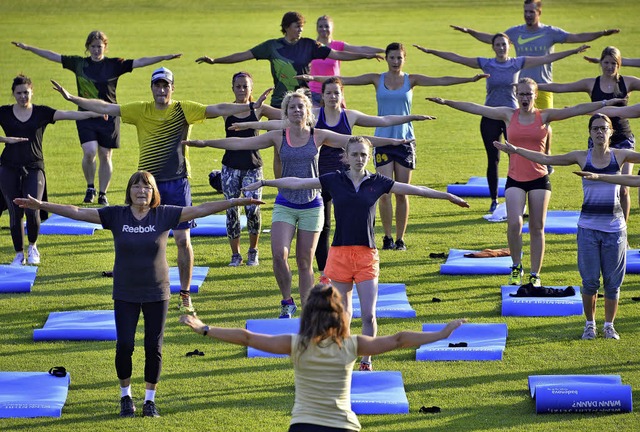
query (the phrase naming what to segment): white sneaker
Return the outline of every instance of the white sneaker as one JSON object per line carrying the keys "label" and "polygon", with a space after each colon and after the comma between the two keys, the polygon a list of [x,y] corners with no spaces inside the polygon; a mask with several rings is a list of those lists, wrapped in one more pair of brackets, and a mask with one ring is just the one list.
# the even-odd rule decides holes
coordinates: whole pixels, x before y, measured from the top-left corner
{"label": "white sneaker", "polygon": [[23,252],[17,252],[16,255],[11,264],[13,266],[21,266],[26,264],[24,254]]}
{"label": "white sneaker", "polygon": [[607,339],[611,339],[617,340],[621,339],[618,333],[614,328],[612,324],[611,326],[606,326],[603,328],[604,338]]}
{"label": "white sneaker", "polygon": [[27,262],[30,265],[39,265],[40,263],[40,255],[38,250],[36,246],[35,245],[31,245],[28,247]]}

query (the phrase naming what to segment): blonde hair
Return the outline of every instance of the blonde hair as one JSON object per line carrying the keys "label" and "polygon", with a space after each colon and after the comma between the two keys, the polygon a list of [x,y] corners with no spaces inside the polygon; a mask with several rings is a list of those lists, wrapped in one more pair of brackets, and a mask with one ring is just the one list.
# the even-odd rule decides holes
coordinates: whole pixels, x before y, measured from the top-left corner
{"label": "blonde hair", "polygon": [[281,107],[282,115],[282,120],[288,121],[288,116],[287,116],[289,104],[292,98],[297,98],[301,99],[305,108],[306,124],[311,127],[315,126],[316,120],[312,110],[312,102],[306,94],[304,89],[301,88],[294,91],[287,92],[283,99]]}

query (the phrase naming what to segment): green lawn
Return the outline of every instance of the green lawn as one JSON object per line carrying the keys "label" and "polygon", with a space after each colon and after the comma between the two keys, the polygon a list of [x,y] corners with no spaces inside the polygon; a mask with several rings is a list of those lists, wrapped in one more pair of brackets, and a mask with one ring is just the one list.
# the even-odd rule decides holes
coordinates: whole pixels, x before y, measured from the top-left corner
{"label": "green lawn", "polygon": [[[639,415],[537,415],[527,390],[527,376],[534,374],[621,374],[624,382],[639,390],[640,309],[631,297],[640,295],[639,276],[629,274],[623,287],[617,324],[621,341],[580,341],[584,317],[501,318],[499,286],[507,280],[505,276],[447,277],[438,275],[442,260],[428,258],[429,253],[456,248],[480,249],[506,247],[505,224],[488,224],[481,217],[489,206],[489,199],[470,199],[471,209],[461,209],[443,201],[414,199],[411,208],[406,253],[381,251],[381,282],[404,282],[418,318],[411,320],[379,319],[379,334],[386,335],[405,329],[420,330],[421,324],[465,317],[478,323],[507,322],[509,336],[503,362],[415,362],[414,350],[402,350],[374,358],[375,370],[401,370],[411,410],[408,415],[360,416],[364,429],[374,431],[472,430],[476,431],[637,430]],[[181,52],[182,59],[164,63],[176,74],[176,98],[211,103],[232,101],[230,75],[242,69],[254,74],[256,94],[271,84],[268,63],[252,61],[235,65],[196,65],[194,59],[205,54],[214,57],[246,49],[278,35],[281,15],[295,8],[308,18],[305,36],[315,37],[315,18],[326,13],[335,18],[335,37],[352,43],[384,47],[395,40],[406,44],[408,52],[406,72],[433,75],[473,76],[477,71],[417,52],[412,43],[471,56],[492,56],[491,48],[449,28],[450,23],[494,33],[523,22],[521,1],[481,0],[430,2],[415,0],[392,2],[378,0],[344,4],[334,0],[311,6],[270,1],[180,1],[171,3],[115,0],[88,4],[69,0],[29,0],[3,3],[0,31],[0,101],[11,104],[11,79],[20,72],[33,78],[36,102],[62,109],[75,109],[50,88],[49,78],[75,90],[74,76],[59,66],[10,45],[12,39],[65,54],[82,54],[84,41],[90,30],[101,29],[109,36],[110,55],[131,58]],[[117,418],[119,393],[114,367],[114,342],[33,343],[32,334],[52,311],[112,309],[110,280],[100,276],[113,265],[113,248],[110,233],[103,231],[89,237],[43,236],[38,243],[43,259],[31,294],[0,296],[0,371],[44,371],[62,364],[72,373],[69,394],[62,418],[1,419],[0,430],[173,430],[268,431],[287,430],[294,392],[292,368],[286,359],[247,359],[244,347],[207,342],[178,324],[176,311],[170,314],[165,340],[163,373],[156,401],[163,417],[153,420]],[[417,123],[418,166],[412,182],[444,190],[447,184],[485,173],[486,160],[479,133],[479,119],[423,100],[428,96],[483,102],[484,83],[449,87],[415,89],[413,112],[438,116],[438,121]],[[210,325],[243,326],[246,319],[276,317],[279,294],[272,272],[268,233],[262,236],[259,268],[228,268],[230,252],[226,238],[194,238],[195,264],[210,267],[208,279],[194,299],[199,315]],[[588,54],[596,56],[609,44],[619,47],[625,57],[640,57],[637,2],[629,0],[573,1],[548,0],[544,5],[543,21],[576,33],[619,27],[623,33],[595,41]],[[85,186],[80,166],[81,152],[73,122],[61,122],[48,128],[44,140],[50,200],[80,205]],[[542,276],[544,285],[579,285],[574,236],[549,235]],[[126,181],[137,165],[137,147],[134,127],[122,126],[122,148],[114,153],[115,171],[109,197],[112,204],[122,203]],[[207,173],[220,166],[221,150],[193,149],[191,155],[194,202],[222,198],[208,186]],[[555,169],[550,209],[579,209],[582,198],[580,182],[569,167]],[[554,124],[554,154],[586,146],[587,118],[577,118]],[[150,67],[122,77],[118,89],[119,102],[150,100]],[[566,82],[597,75],[600,69],[576,56],[554,65],[556,82]],[[348,106],[372,114],[376,111],[373,87],[346,88]],[[143,404],[143,352],[141,332],[134,358],[133,391],[139,408]],[[344,75],[386,71],[385,62],[363,61],[342,64]],[[6,212],[0,219],[0,262],[9,262],[13,256]],[[216,119],[193,127],[192,138],[223,137],[223,121]],[[640,246],[636,190],[628,235],[632,247]],[[588,101],[586,94],[556,95],[556,107]],[[275,191],[265,193],[264,228],[268,228]],[[420,415],[420,406],[440,405],[440,415]],[[206,356],[187,358],[185,353],[198,347]],[[169,264],[176,265],[175,245],[169,245]],[[272,152],[264,151],[267,168],[271,166]],[[623,73],[640,75],[640,69],[626,68]],[[243,232],[242,249],[245,253],[249,238]],[[500,174],[505,177],[507,164],[503,157]],[[353,332],[360,332],[360,321],[354,320]],[[603,312],[598,310],[598,326],[603,324]]]}

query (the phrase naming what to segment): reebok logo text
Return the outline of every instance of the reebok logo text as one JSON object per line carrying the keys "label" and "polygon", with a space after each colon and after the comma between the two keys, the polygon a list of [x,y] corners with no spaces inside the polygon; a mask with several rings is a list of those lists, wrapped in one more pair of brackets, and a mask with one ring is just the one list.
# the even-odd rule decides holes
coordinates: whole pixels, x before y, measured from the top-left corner
{"label": "reebok logo text", "polygon": [[142,226],[134,227],[127,225],[123,225],[122,230],[122,232],[131,233],[145,233],[156,232],[155,225],[154,225],[143,227]]}

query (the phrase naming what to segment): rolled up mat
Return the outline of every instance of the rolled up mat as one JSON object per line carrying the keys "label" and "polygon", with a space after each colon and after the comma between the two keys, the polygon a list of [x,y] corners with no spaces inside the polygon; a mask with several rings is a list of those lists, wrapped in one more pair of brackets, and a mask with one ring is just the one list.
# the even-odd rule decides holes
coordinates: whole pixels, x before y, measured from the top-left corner
{"label": "rolled up mat", "polygon": [[71,376],[67,373],[65,377],[57,377],[45,372],[0,372],[0,418],[61,417],[63,407],[66,401]]}
{"label": "rolled up mat", "polygon": [[[514,285],[505,285],[501,287],[502,303],[502,316],[527,316],[531,317],[554,316],[559,316],[582,315],[583,311],[582,298],[580,292],[580,287],[574,285],[575,295],[567,297],[513,297],[509,295],[517,292],[519,287]],[[551,288],[566,288],[566,286],[552,286]]]}
{"label": "rolled up mat", "polygon": [[[554,234],[577,234],[577,224],[580,213],[579,211],[571,211],[556,210],[547,212],[546,220],[544,230],[545,233]],[[522,233],[529,233],[529,227],[528,222],[523,225]]]}
{"label": "rolled up mat", "polygon": [[30,292],[35,280],[38,267],[36,266],[20,266],[0,265],[0,293],[23,293]]}
{"label": "rolled up mat", "polygon": [[[190,286],[190,293],[198,293],[201,286],[204,282],[208,273],[209,267],[202,267],[194,266]],[[170,290],[172,294],[176,294],[180,292],[181,287],[178,267],[170,267],[169,271],[170,285]]]}
{"label": "rolled up mat", "polygon": [[640,249],[630,249],[626,251],[626,273],[635,274],[640,273]]}
{"label": "rolled up mat", "polygon": [[354,412],[359,415],[374,414],[405,414],[409,412],[409,403],[406,395],[402,378],[401,372],[397,371],[368,371],[366,372],[354,371],[352,375],[351,388],[351,407]]}
{"label": "rolled up mat", "polygon": [[[380,283],[378,286],[378,295],[375,314],[377,318],[416,318],[416,312],[411,306],[407,297],[405,284],[399,283]],[[361,318],[361,306],[356,287],[354,284],[352,301],[353,309],[353,318]]]}
{"label": "rolled up mat", "polygon": [[53,214],[52,213],[47,220],[41,223],[39,234],[44,235],[93,235],[96,230],[103,229],[102,225],[83,221],[79,221],[61,216]]}
{"label": "rolled up mat", "polygon": [[621,375],[584,375],[574,374],[572,375],[532,375],[528,377],[528,385],[531,397],[535,398],[537,386],[547,386],[561,384],[622,384]]}
{"label": "rolled up mat", "polygon": [[70,340],[78,341],[91,340],[116,340],[116,332],[114,314],[114,310],[99,310],[95,311],[75,311],[51,312],[43,328],[34,330],[33,335],[33,341]]}
{"label": "rolled up mat", "polygon": [[[275,318],[277,319],[252,319],[246,321],[246,329],[253,332],[271,335],[296,334],[299,332],[300,325],[299,318],[281,319]],[[284,354],[275,354],[259,350],[251,347],[247,347],[247,357],[251,358],[256,357],[289,357]]]}
{"label": "rolled up mat", "polygon": [[[416,361],[455,361],[459,360],[476,361],[489,361],[502,360],[504,350],[505,350],[508,331],[505,323],[486,324],[482,323],[464,323],[447,338],[442,340],[420,346],[416,351]],[[447,324],[423,324],[422,330],[426,332],[440,331]]]}
{"label": "rolled up mat", "polygon": [[511,271],[512,259],[508,257],[482,258],[468,258],[463,255],[467,253],[478,252],[480,251],[454,249],[450,249],[447,260],[440,268],[440,274],[447,275],[482,275],[486,274],[497,275],[508,275]]}
{"label": "rolled up mat", "polygon": [[538,385],[535,390],[536,414],[553,413],[613,412],[632,412],[632,390],[630,385],[593,383],[569,383],[567,384],[545,385]]}
{"label": "rolled up mat", "polygon": [[[447,192],[464,197],[490,197],[490,193],[488,183],[486,177],[472,176],[466,184],[449,184],[447,187]],[[498,196],[503,198],[506,182],[506,178],[498,178]]]}

